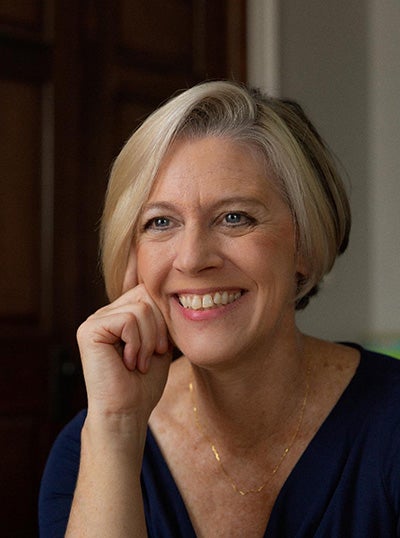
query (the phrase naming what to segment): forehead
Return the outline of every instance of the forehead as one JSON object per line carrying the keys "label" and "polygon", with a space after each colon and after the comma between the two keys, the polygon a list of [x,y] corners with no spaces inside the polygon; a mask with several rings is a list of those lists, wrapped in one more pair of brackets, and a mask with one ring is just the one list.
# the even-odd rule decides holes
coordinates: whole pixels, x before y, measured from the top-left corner
{"label": "forehead", "polygon": [[164,159],[157,174],[149,199],[151,201],[161,198],[184,200],[193,196],[204,198],[220,195],[227,192],[231,192],[251,194],[258,196],[266,194],[271,188],[276,188],[276,183],[271,173],[261,152],[255,148],[226,138],[216,137],[208,137],[194,140],[180,140],[174,143]]}

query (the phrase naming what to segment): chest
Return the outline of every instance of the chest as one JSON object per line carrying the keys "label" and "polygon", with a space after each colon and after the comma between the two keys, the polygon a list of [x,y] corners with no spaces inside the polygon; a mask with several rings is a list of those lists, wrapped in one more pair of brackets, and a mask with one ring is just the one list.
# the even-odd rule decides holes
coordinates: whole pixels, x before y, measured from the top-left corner
{"label": "chest", "polygon": [[208,444],[187,434],[181,434],[171,439],[171,428],[166,439],[160,439],[162,447],[163,455],[184,502],[189,517],[197,537],[242,538],[260,538],[264,536],[275,501],[288,475],[299,457],[288,458],[275,476],[260,477],[257,467],[251,468],[245,458],[241,461],[237,461],[241,472],[237,487],[255,488],[266,482],[261,492],[252,492],[241,496],[232,486],[230,477],[214,456]]}
{"label": "chest", "polygon": [[271,512],[275,501],[276,495],[274,491],[260,494],[250,494],[246,497],[236,497],[237,493],[226,491],[224,485],[215,480],[209,483],[208,491],[196,491],[192,488],[186,489],[183,493],[184,501],[188,511],[193,527],[198,538],[207,538],[211,536],[221,538],[260,538],[264,536]]}

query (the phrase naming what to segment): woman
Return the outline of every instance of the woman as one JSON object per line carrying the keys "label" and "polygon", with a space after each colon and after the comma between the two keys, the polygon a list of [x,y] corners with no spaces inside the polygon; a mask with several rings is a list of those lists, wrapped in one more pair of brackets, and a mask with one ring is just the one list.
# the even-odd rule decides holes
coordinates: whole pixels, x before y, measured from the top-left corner
{"label": "woman", "polygon": [[[67,536],[256,537],[399,536],[399,382],[400,370],[397,361],[372,354],[355,345],[334,344],[302,334],[295,325],[295,310],[304,308],[337,257],[346,249],[351,222],[347,197],[329,152],[297,104],[265,97],[230,82],[207,82],[180,94],[149,117],[125,145],[112,170],[102,224],[102,252],[105,281],[111,303],[91,316],[77,331],[88,396],[88,411],[78,416],[61,434],[50,456],[41,490],[41,527],[43,536],[62,536],[68,523]],[[173,348],[179,350],[180,358],[171,362]]]}

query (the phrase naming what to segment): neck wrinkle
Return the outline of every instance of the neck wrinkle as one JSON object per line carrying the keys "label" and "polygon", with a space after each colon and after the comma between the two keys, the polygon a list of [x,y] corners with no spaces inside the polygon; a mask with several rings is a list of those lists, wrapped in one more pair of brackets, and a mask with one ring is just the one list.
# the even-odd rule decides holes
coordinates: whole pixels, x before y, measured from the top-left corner
{"label": "neck wrinkle", "polygon": [[306,389],[308,360],[304,341],[306,337],[300,337],[289,361],[289,355],[274,358],[270,355],[266,357],[262,365],[252,371],[248,368],[239,375],[235,372],[216,372],[192,366],[193,397],[198,410],[198,417],[208,436],[218,443],[239,451],[247,451],[266,441],[273,441],[274,436],[282,436],[283,432],[291,432],[298,417]]}

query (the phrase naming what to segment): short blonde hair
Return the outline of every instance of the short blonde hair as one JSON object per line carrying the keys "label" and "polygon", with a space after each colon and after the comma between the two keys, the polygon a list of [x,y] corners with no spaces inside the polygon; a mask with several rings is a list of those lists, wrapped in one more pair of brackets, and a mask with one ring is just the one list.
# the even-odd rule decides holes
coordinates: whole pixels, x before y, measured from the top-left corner
{"label": "short blonde hair", "polygon": [[296,308],[305,308],[311,295],[315,294],[324,275],[330,271],[337,256],[345,250],[348,243],[351,221],[349,204],[343,183],[329,151],[316,130],[297,103],[269,97],[238,84],[226,81],[214,81],[200,84],[177,95],[150,115],[126,143],[113,165],[108,186],[101,228],[101,248],[103,272],[108,295],[111,301],[121,294],[130,250],[142,206],[148,198],[161,163],[172,143],[179,138],[223,137],[253,146],[261,151],[277,180],[294,218],[299,253],[308,264],[309,272],[299,279]]}

